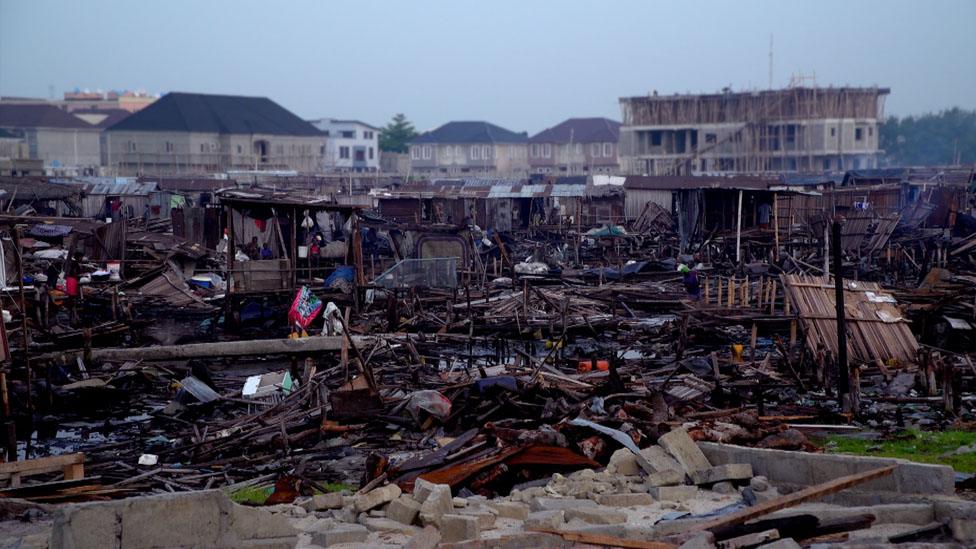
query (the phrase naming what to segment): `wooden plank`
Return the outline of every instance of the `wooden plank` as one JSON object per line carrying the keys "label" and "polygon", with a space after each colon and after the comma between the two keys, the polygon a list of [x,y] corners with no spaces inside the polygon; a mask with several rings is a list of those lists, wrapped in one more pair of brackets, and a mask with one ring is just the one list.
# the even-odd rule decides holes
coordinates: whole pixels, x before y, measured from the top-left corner
{"label": "wooden plank", "polygon": [[65,467],[78,464],[83,464],[85,459],[85,454],[80,452],[71,454],[32,459],[14,462],[10,462],[0,463],[0,475],[9,475],[15,473],[31,473],[52,472],[61,470]]}
{"label": "wooden plank", "polygon": [[761,503],[741,511],[689,526],[690,531],[713,530],[743,523],[779,510],[794,506],[815,499],[832,494],[853,486],[892,474],[899,465],[892,465],[860,473],[845,476],[820,484],[808,487],[793,493]]}

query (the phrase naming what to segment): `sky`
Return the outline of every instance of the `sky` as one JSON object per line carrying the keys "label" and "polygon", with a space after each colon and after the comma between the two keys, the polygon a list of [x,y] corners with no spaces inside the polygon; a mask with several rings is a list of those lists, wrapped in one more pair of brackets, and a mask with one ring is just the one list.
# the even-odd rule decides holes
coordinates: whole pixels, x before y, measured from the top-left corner
{"label": "sky", "polygon": [[425,0],[352,1],[244,0],[0,0],[0,95],[46,97],[78,88],[193,92],[267,96],[304,118],[357,118],[379,127],[401,111],[422,131],[452,120],[486,120],[516,131],[537,132],[576,115],[620,118],[619,98],[657,92],[661,94],[763,89],[769,86],[769,54],[772,35],[773,87],[786,87],[794,74],[814,77],[817,85],[889,87],[885,113],[903,116],[954,107],[976,109],[976,56],[971,31],[976,18],[976,0],[673,1]]}

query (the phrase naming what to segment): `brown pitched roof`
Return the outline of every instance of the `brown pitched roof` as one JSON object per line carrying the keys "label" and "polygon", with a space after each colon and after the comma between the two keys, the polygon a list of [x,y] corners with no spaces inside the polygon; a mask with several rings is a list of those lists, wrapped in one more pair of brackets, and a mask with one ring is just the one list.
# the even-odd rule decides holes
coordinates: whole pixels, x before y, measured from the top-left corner
{"label": "brown pitched roof", "polygon": [[81,119],[70,114],[53,105],[41,104],[0,104],[0,127],[11,128],[62,128],[97,129],[97,127],[90,124]]}

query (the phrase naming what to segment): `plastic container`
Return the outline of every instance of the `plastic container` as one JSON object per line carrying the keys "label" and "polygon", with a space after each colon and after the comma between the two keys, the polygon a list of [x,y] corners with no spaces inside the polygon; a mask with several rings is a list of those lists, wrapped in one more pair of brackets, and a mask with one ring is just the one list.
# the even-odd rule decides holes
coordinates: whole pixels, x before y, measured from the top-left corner
{"label": "plastic container", "polygon": [[[592,371],[593,365],[593,360],[578,360],[578,373],[587,373]],[[596,363],[597,370],[602,371],[607,371],[609,368],[609,360],[597,360]]]}
{"label": "plastic container", "polygon": [[65,279],[66,290],[66,294],[71,297],[79,296],[79,291],[78,278],[71,276],[66,276]]}

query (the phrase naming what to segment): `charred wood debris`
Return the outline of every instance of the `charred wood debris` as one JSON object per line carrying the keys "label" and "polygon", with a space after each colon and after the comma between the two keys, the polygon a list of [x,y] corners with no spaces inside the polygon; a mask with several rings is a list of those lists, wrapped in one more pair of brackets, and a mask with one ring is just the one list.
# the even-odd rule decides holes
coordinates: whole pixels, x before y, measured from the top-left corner
{"label": "charred wood debris", "polygon": [[[811,452],[823,451],[812,435],[862,429],[888,433],[910,426],[927,430],[974,425],[976,302],[976,227],[971,216],[956,211],[940,226],[914,221],[911,215],[851,220],[825,215],[764,227],[701,230],[683,250],[676,217],[650,204],[636,221],[624,224],[535,224],[501,234],[466,225],[394,223],[371,211],[337,212],[333,262],[309,261],[301,208],[277,223],[281,257],[293,258],[280,288],[233,292],[226,239],[177,236],[167,220],[119,219],[109,224],[77,218],[3,214],[5,359],[2,378],[3,443],[7,462],[83,451],[85,477],[69,481],[48,473],[1,493],[46,502],[99,500],[133,494],[277,484],[276,492],[309,493],[332,481],[370,488],[388,482],[408,487],[419,477],[452,485],[455,492],[494,496],[551,474],[604,465],[621,444],[620,433],[641,449],[681,425],[697,440]],[[449,235],[470,253],[456,265],[455,283],[379,284],[382,273],[415,255],[406,249],[420,235]],[[287,311],[303,285],[326,306],[297,339]],[[344,264],[356,271],[346,284],[324,284]],[[841,350],[835,310],[838,300],[846,310]],[[226,209],[215,232],[226,233]],[[831,228],[842,240],[831,251]],[[596,431],[579,418],[611,430]]]}

